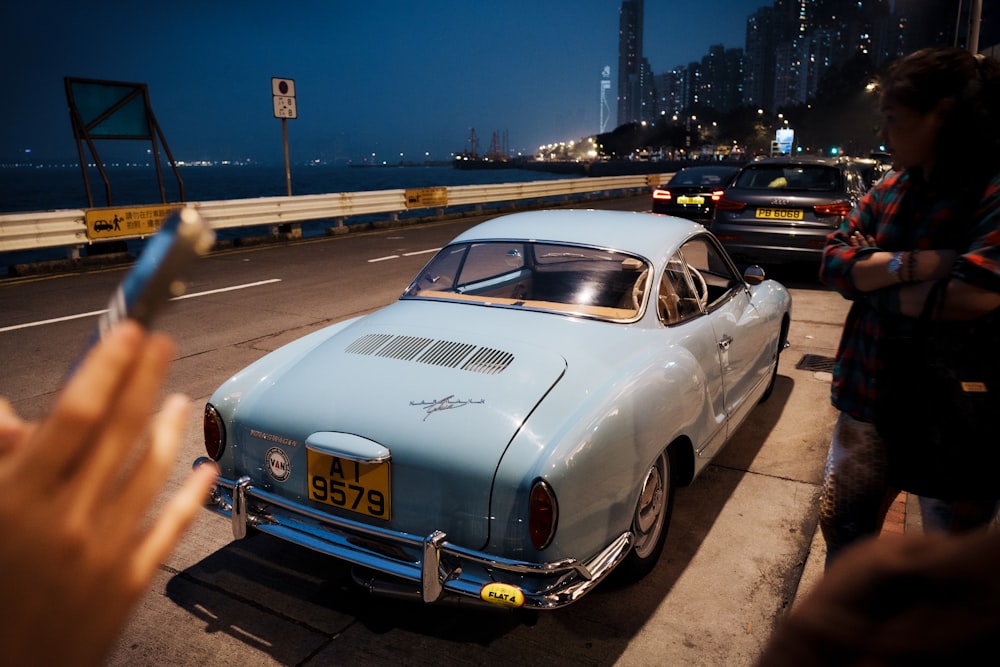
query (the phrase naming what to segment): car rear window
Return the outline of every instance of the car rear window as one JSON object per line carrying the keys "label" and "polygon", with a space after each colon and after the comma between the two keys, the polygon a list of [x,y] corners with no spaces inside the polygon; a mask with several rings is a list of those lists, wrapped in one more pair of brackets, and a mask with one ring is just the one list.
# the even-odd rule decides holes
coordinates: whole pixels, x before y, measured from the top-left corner
{"label": "car rear window", "polygon": [[731,176],[731,172],[695,171],[680,171],[669,181],[669,185],[688,186],[709,185],[707,186],[722,185]]}
{"label": "car rear window", "polygon": [[815,192],[838,192],[844,190],[843,179],[840,170],[835,167],[820,165],[763,165],[746,167],[737,177],[735,187],[745,189],[770,190],[791,190]]}
{"label": "car rear window", "polygon": [[452,244],[439,252],[420,273],[404,294],[402,298],[427,298],[452,300],[485,305],[570,313],[616,321],[632,320],[640,315],[647,285],[650,266],[643,258],[602,248],[527,241],[486,241],[481,242]]}

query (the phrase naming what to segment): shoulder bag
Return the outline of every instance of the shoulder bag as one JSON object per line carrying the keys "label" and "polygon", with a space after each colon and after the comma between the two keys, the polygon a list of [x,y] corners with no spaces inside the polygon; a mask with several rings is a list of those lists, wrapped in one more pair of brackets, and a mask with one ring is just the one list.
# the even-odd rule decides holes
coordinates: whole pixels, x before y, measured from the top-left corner
{"label": "shoulder bag", "polygon": [[1000,309],[974,321],[944,321],[934,318],[943,305],[948,279],[934,283],[921,314],[910,331],[890,333],[879,341],[882,363],[876,378],[875,427],[887,446],[889,484],[897,488],[923,496],[951,501],[994,499],[1000,497],[1000,330]]}

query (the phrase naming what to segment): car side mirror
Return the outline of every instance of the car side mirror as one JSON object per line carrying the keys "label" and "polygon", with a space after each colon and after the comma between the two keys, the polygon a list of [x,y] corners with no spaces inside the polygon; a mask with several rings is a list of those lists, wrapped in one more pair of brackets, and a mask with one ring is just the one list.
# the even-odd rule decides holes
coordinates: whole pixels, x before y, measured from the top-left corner
{"label": "car side mirror", "polygon": [[761,284],[766,278],[763,268],[758,265],[753,265],[748,267],[744,270],[743,277],[746,283],[751,286]]}

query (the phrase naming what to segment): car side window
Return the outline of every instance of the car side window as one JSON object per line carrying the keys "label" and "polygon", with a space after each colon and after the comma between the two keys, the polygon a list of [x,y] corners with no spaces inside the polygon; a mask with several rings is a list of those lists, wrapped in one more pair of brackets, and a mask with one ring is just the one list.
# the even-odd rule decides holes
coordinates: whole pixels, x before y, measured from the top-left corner
{"label": "car side window", "polygon": [[478,243],[470,245],[467,256],[461,268],[461,273],[458,281],[459,285],[467,285],[500,278],[518,272],[523,269],[525,263],[523,244],[485,243]]}
{"label": "car side window", "polygon": [[679,251],[692,278],[692,282],[699,297],[703,310],[710,310],[717,304],[729,298],[733,291],[742,287],[744,282],[732,265],[728,262],[716,243],[706,236],[702,235],[688,240]]}
{"label": "car side window", "polygon": [[668,260],[661,278],[657,295],[658,314],[662,321],[669,326],[682,322],[701,313],[701,308],[698,296],[686,270],[684,260],[679,251]]}
{"label": "car side window", "polygon": [[438,254],[434,259],[415,280],[406,293],[411,295],[415,295],[424,290],[436,290],[445,291],[453,289],[458,271],[466,257],[468,246],[458,245],[447,249]]}

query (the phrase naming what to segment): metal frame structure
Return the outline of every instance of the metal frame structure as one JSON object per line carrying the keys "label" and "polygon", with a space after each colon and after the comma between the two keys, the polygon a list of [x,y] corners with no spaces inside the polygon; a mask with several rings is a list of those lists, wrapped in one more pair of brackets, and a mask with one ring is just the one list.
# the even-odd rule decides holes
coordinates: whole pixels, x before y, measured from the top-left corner
{"label": "metal frame structure", "polygon": [[178,182],[180,202],[185,200],[183,180],[151,108],[147,84],[65,77],[64,82],[70,117],[87,195],[89,208],[94,206],[83,143],[87,145],[94,159],[94,163],[104,182],[108,207],[114,206],[110,181],[94,142],[95,139],[137,139],[150,141],[162,203],[167,202],[157,141],[161,144]]}

